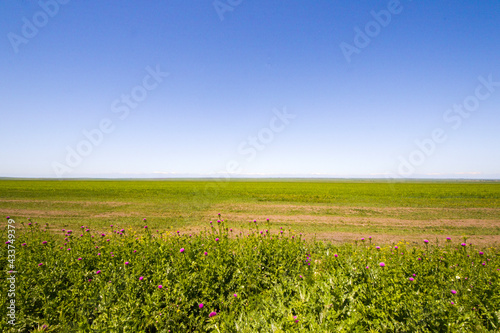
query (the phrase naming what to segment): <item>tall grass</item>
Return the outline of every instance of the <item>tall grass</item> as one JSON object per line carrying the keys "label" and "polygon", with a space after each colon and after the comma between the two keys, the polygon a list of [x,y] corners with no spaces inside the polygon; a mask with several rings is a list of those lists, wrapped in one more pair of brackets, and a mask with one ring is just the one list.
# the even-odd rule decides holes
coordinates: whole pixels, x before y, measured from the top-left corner
{"label": "tall grass", "polygon": [[[352,244],[335,245],[301,239],[301,235],[285,230],[270,232],[266,222],[250,222],[246,231],[236,232],[220,217],[207,224],[206,230],[192,235],[175,232],[158,232],[146,227],[148,222],[144,220],[142,229],[124,229],[117,225],[101,230],[91,230],[85,226],[76,230],[58,230],[57,234],[34,222],[17,222],[15,244],[16,296],[16,326],[7,324],[7,302],[0,309],[0,328],[2,332],[263,332],[397,331],[402,332],[433,331],[498,331],[500,324],[500,262],[497,248],[480,249],[459,239],[432,241],[413,248],[404,242],[377,248],[376,239],[364,239]],[[10,262],[3,250],[0,262],[2,281],[0,288],[2,295],[7,295]]]}

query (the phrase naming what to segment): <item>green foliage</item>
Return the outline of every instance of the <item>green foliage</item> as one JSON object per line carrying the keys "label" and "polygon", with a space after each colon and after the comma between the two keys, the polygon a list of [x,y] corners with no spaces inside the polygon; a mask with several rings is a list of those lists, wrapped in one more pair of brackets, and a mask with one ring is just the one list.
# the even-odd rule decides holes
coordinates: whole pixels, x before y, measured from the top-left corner
{"label": "green foliage", "polygon": [[[322,332],[435,332],[498,331],[500,327],[500,263],[497,248],[479,249],[469,244],[461,247],[459,239],[441,245],[429,244],[414,248],[403,242],[377,249],[371,240],[337,246],[328,243],[305,241],[291,231],[267,232],[268,225],[250,222],[245,232],[234,234],[224,222],[215,221],[210,227],[196,235],[152,231],[148,228],[120,230],[117,226],[101,231],[81,229],[56,234],[45,231],[36,224],[16,229],[15,249],[16,307],[16,327],[7,323],[7,302],[0,309],[0,331],[5,332]],[[10,263],[3,251],[0,263],[2,282],[0,289],[3,296],[8,292],[7,278]]]}

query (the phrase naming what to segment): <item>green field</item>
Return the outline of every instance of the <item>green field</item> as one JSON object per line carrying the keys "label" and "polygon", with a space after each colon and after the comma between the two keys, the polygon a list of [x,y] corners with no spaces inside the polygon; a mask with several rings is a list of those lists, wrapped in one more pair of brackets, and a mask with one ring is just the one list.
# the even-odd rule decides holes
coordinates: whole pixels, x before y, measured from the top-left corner
{"label": "green field", "polygon": [[500,266],[498,241],[500,237],[500,182],[416,182],[277,180],[202,181],[2,180],[0,184],[0,213],[10,217],[1,224],[5,250],[0,258],[1,294],[8,296],[0,309],[0,330],[4,332],[277,332],[497,332],[500,328]]}
{"label": "green field", "polygon": [[237,228],[244,228],[249,221],[270,219],[272,229],[285,226],[319,239],[329,239],[335,241],[352,240],[368,234],[379,235],[379,239],[391,242],[403,238],[413,240],[441,235],[472,236],[475,241],[486,244],[498,242],[500,233],[500,182],[474,181],[465,182],[425,181],[399,182],[335,180],[233,180],[229,181],[185,180],[64,180],[1,180],[0,185],[0,213],[20,218],[35,218],[39,221],[54,226],[74,227],[82,224],[97,227],[119,222],[130,226],[138,226],[143,218],[148,218],[153,228],[198,231],[217,213],[221,213]]}

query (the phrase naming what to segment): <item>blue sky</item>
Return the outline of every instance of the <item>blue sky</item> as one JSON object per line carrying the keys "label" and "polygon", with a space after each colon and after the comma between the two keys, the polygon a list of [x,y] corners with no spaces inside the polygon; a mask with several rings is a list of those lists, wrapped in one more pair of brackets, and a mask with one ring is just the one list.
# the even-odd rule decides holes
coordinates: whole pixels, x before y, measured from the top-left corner
{"label": "blue sky", "polygon": [[128,1],[124,2],[43,0],[39,1],[4,1],[0,3],[0,119],[4,132],[0,147],[0,177],[128,177],[243,176],[449,178],[500,178],[500,66],[500,3],[496,1],[466,2],[436,1],[237,1]]}

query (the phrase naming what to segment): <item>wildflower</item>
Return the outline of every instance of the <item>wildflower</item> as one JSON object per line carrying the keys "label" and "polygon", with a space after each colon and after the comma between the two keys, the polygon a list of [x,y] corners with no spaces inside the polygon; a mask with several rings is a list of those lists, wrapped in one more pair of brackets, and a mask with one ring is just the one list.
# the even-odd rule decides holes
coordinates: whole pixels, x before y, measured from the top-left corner
{"label": "wildflower", "polygon": [[93,280],[89,279],[88,282],[91,282]]}
{"label": "wildflower", "polygon": [[398,249],[398,246],[395,246],[394,249]]}
{"label": "wildflower", "polygon": [[200,303],[199,306],[200,309],[202,309],[204,305],[202,304],[204,303]]}
{"label": "wildflower", "polygon": [[62,229],[62,232],[65,232],[65,229]]}
{"label": "wildflower", "polygon": [[23,246],[24,246],[28,245],[25,243],[20,244]]}
{"label": "wildflower", "polygon": [[233,294],[234,297],[237,297],[237,294]]}
{"label": "wildflower", "polygon": [[129,265],[129,262],[127,261],[123,264],[128,265]]}
{"label": "wildflower", "polygon": [[424,243],[428,244],[426,243],[430,242],[426,239],[424,239]]}
{"label": "wildflower", "polygon": [[67,251],[71,251],[71,248],[68,248]]}
{"label": "wildflower", "polygon": [[294,318],[296,324],[297,323],[300,321],[297,319],[297,316],[292,317]]}
{"label": "wildflower", "polygon": [[137,251],[138,250],[134,250],[133,253],[136,253]]}
{"label": "wildflower", "polygon": [[126,231],[123,229],[121,229],[120,232],[123,233]]}
{"label": "wildflower", "polygon": [[111,241],[109,240],[111,239],[107,239],[107,242]]}
{"label": "wildflower", "polygon": [[180,251],[180,253],[183,253],[184,252],[184,248],[181,248]]}
{"label": "wildflower", "polygon": [[449,237],[446,238],[447,241],[451,241],[451,238]]}
{"label": "wildflower", "polygon": [[465,247],[466,245],[466,243],[461,243],[461,246]]}
{"label": "wildflower", "polygon": [[369,266],[364,267],[367,269],[369,269]]}
{"label": "wildflower", "polygon": [[480,251],[479,254],[479,255],[483,255],[484,253]]}
{"label": "wildflower", "polygon": [[214,311],[210,313],[209,316],[210,318],[215,316],[218,314]]}
{"label": "wildflower", "polygon": [[453,294],[454,294],[458,293],[454,290],[451,290],[452,295]]}
{"label": "wildflower", "polygon": [[101,272],[102,271],[98,270],[97,269],[96,274],[100,274]]}
{"label": "wildflower", "polygon": [[383,263],[382,261],[379,265],[381,266],[379,267],[384,267],[385,265],[384,261]]}
{"label": "wildflower", "polygon": [[410,277],[409,279],[410,281],[414,281],[414,278]]}
{"label": "wildflower", "polygon": [[366,238],[361,238],[361,242],[362,240],[364,243],[365,239]]}
{"label": "wildflower", "polygon": [[218,242],[219,240],[219,238],[216,238],[215,241]]}
{"label": "wildflower", "polygon": [[419,258],[417,260],[421,261],[423,259]]}
{"label": "wildflower", "polygon": [[6,241],[5,244],[10,244],[10,241]]}
{"label": "wildflower", "polygon": [[90,230],[91,229],[86,229],[86,232],[89,232]]}
{"label": "wildflower", "polygon": [[146,221],[146,218],[143,218],[143,221]]}
{"label": "wildflower", "polygon": [[451,305],[454,305],[454,303],[455,302],[451,301]]}
{"label": "wildflower", "polygon": [[100,253],[96,254],[99,256],[102,254]]}
{"label": "wildflower", "polygon": [[44,263],[39,263],[38,266],[42,266],[43,264]]}
{"label": "wildflower", "polygon": [[110,225],[111,229],[113,226],[114,225]]}
{"label": "wildflower", "polygon": [[82,260],[82,259],[81,257],[76,260],[80,261]]}
{"label": "wildflower", "polygon": [[6,219],[10,219],[10,216],[7,216]]}
{"label": "wildflower", "polygon": [[338,255],[339,254],[334,254],[334,258],[335,256],[337,259]]}
{"label": "wildflower", "polygon": [[42,244],[47,244],[47,241],[43,241]]}
{"label": "wildflower", "polygon": [[147,226],[144,226],[145,229],[147,229]]}
{"label": "wildflower", "polygon": [[380,246],[376,246],[376,249],[379,250],[380,250]]}
{"label": "wildflower", "polygon": [[139,280],[142,281],[143,280],[143,276],[139,277]]}
{"label": "wildflower", "polygon": [[164,287],[162,285],[158,285],[158,288],[161,289]]}
{"label": "wildflower", "polygon": [[209,254],[205,251],[204,254],[206,256]]}

